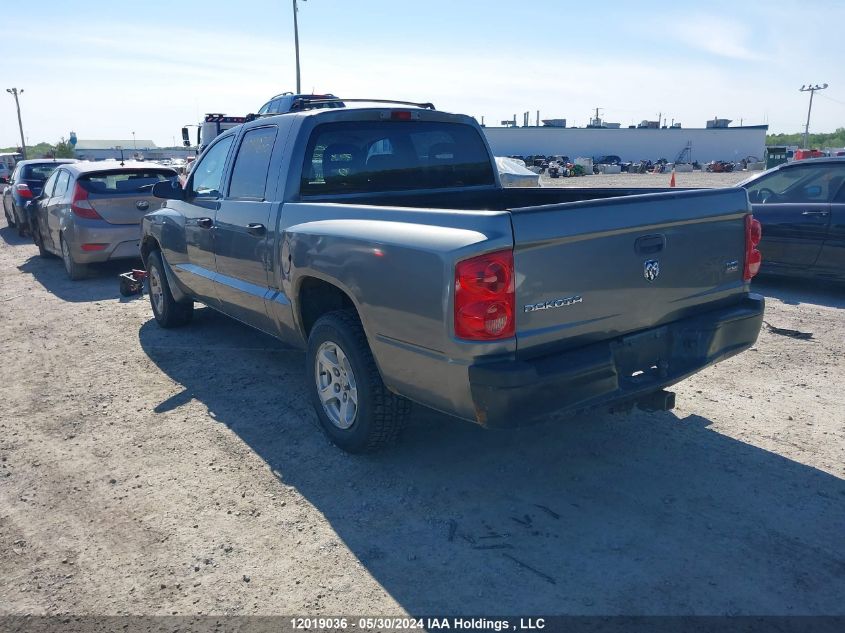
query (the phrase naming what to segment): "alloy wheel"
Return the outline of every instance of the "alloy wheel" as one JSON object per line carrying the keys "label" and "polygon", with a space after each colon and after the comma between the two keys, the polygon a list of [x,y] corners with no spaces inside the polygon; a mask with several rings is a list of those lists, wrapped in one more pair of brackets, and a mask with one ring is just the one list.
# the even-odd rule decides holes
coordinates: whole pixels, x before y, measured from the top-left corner
{"label": "alloy wheel", "polygon": [[348,358],[339,345],[331,341],[321,343],[315,358],[315,377],[318,395],[324,411],[331,422],[340,429],[349,429],[355,422],[358,411],[358,396],[356,380]]}

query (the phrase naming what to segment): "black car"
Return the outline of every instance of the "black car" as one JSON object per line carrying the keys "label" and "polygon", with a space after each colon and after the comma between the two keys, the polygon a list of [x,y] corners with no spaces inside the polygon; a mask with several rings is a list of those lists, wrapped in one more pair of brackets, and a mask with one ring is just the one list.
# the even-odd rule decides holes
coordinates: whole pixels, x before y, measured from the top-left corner
{"label": "black car", "polygon": [[763,235],[759,248],[763,257],[762,273],[799,277],[813,277],[845,281],[845,157],[809,159],[782,164],[740,183],[747,191],[754,215],[762,223]]}
{"label": "black car", "polygon": [[17,227],[19,235],[25,235],[29,227],[29,221],[26,210],[26,205],[40,195],[45,182],[59,164],[77,162],[72,159],[35,159],[21,161],[17,163],[11,176],[9,184],[2,194],[3,210],[9,226]]}

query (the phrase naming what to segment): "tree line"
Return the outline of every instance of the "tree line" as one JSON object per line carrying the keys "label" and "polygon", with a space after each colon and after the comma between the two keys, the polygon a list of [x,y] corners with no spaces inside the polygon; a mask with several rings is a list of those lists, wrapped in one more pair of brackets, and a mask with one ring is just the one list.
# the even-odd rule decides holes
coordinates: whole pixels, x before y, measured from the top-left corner
{"label": "tree line", "polygon": [[[809,134],[808,139],[808,147],[815,148],[821,149],[826,147],[837,148],[845,147],[845,127],[840,127],[834,132]],[[793,134],[769,134],[766,138],[766,144],[770,146],[788,146],[792,145],[803,146],[803,133],[795,133]]]}

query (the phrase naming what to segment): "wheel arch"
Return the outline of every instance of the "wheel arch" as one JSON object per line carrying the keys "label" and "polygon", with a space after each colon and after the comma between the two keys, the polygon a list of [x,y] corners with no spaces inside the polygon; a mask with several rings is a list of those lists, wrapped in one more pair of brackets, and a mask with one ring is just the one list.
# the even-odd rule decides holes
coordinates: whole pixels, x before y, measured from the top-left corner
{"label": "wheel arch", "polygon": [[154,237],[149,235],[145,235],[142,240],[140,246],[140,254],[145,267],[146,267],[149,254],[154,251],[162,251],[158,240]]}
{"label": "wheel arch", "polygon": [[307,341],[309,335],[316,321],[323,315],[330,312],[347,309],[353,310],[361,322],[361,315],[356,303],[349,292],[336,283],[319,277],[311,276],[304,276],[298,281],[296,296],[296,315],[303,339]]}

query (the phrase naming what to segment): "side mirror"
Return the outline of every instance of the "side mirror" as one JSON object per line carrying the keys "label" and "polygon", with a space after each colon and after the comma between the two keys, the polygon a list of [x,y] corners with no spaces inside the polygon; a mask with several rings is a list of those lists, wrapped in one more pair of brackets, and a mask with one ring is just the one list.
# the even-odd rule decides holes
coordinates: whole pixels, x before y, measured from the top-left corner
{"label": "side mirror", "polygon": [[190,140],[189,131],[187,127],[182,127],[181,132],[184,146],[189,147],[190,145]]}
{"label": "side mirror", "polygon": [[184,200],[185,196],[185,192],[183,188],[179,186],[178,182],[174,179],[155,183],[151,192],[154,197],[163,199]]}

